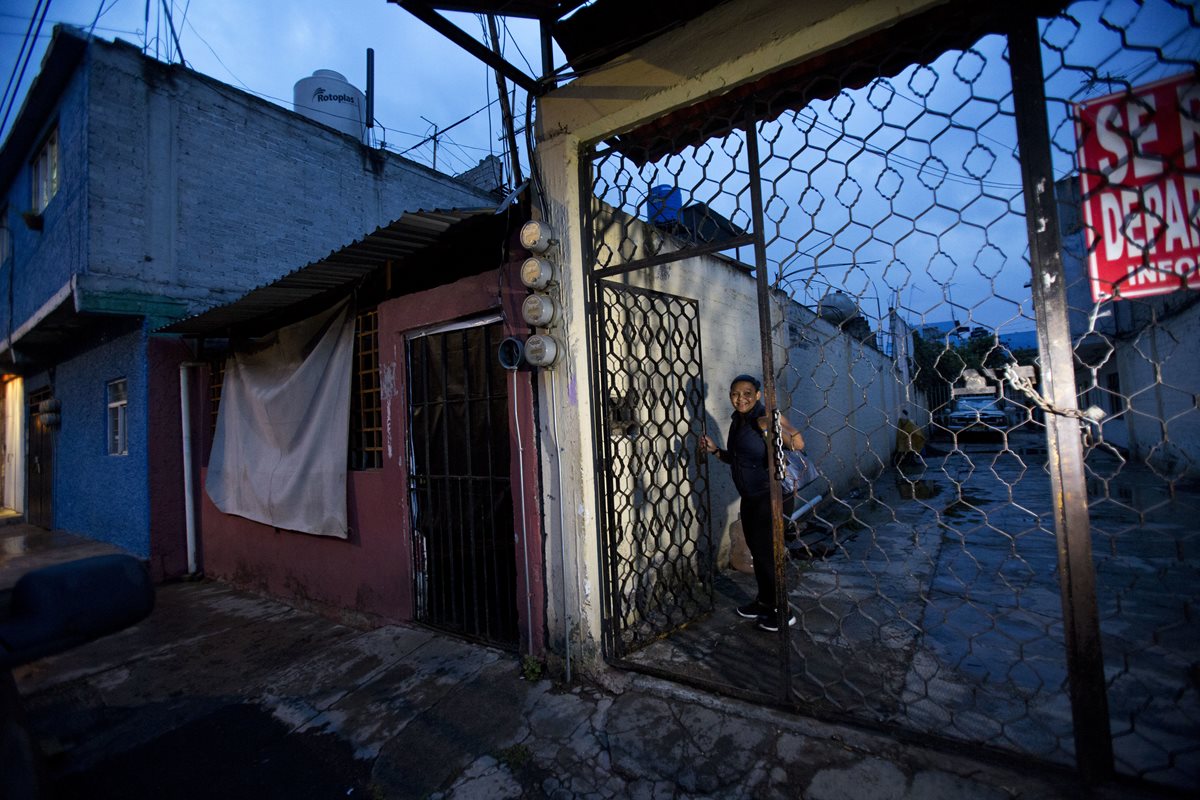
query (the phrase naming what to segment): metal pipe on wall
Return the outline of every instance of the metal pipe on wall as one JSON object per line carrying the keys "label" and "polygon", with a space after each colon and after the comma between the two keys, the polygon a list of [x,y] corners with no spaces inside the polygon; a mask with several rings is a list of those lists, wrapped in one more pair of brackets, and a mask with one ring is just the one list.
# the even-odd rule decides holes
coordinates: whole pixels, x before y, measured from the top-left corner
{"label": "metal pipe on wall", "polygon": [[[570,642],[571,632],[571,619],[569,611],[567,584],[567,563],[565,521],[562,485],[561,450],[559,446],[559,434],[557,420],[554,371],[548,369],[552,426],[555,452],[559,516],[560,556],[560,568],[562,572],[564,631],[565,670],[566,682],[571,683],[571,646]],[[578,585],[576,587],[578,597]]]}
{"label": "metal pipe on wall", "polygon": [[188,374],[191,367],[205,366],[203,362],[181,362],[179,366],[181,426],[182,436],[183,478],[185,525],[188,575],[195,575],[197,571],[197,551],[194,498],[193,443],[192,437],[191,408]]}
{"label": "metal pipe on wall", "polygon": [[514,368],[511,372],[512,378],[512,387],[511,400],[513,408],[513,424],[517,439],[518,471],[517,491],[520,499],[521,521],[521,535],[520,539],[523,559],[524,571],[527,637],[529,655],[533,653],[532,589],[531,584],[528,547],[528,530],[525,492],[524,451],[520,427],[520,420],[516,401],[517,393],[517,372]]}

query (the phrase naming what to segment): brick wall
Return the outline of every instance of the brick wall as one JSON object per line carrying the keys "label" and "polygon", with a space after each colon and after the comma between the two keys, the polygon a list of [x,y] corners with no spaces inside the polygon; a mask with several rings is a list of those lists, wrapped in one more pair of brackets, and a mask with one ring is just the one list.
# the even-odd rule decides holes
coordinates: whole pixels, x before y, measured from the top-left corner
{"label": "brick wall", "polygon": [[317,259],[411,210],[491,205],[495,200],[474,188],[399,157],[362,147],[357,141],[279,107],[190,72],[146,60],[132,47],[118,44],[93,47],[89,112],[91,238],[87,290],[147,292],[186,301],[191,311],[229,300]]}

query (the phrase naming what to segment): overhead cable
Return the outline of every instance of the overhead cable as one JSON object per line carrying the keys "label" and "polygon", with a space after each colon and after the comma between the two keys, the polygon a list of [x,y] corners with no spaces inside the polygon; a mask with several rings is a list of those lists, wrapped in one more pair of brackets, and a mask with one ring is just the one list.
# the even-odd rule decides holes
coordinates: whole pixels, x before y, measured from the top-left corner
{"label": "overhead cable", "polygon": [[[39,35],[50,5],[51,0],[38,0],[38,4],[34,10],[34,14],[37,18],[36,28],[32,28],[33,32],[32,36],[27,36],[22,45],[23,55],[18,53],[19,72],[15,63],[14,68],[15,80],[10,74],[9,88],[6,89],[3,101],[4,110],[3,117],[0,121],[0,134],[5,130],[12,109],[16,104],[17,95],[26,70],[33,53],[33,46]],[[29,24],[33,26],[33,16]],[[38,11],[39,6],[41,11],[39,16]]]}

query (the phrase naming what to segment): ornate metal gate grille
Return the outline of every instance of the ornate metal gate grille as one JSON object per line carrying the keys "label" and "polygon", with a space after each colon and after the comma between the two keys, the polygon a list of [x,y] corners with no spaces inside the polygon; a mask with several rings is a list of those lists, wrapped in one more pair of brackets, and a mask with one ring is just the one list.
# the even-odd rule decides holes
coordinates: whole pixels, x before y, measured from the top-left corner
{"label": "ornate metal gate grille", "polygon": [[432,626],[505,647],[517,647],[516,564],[507,416],[507,377],[494,355],[502,330],[499,322],[441,329],[408,338],[410,433],[410,493],[412,513],[415,619]]}
{"label": "ornate metal gate grille", "polygon": [[695,457],[705,429],[699,321],[696,302],[664,293],[601,281],[596,287],[601,314],[597,317],[599,353],[605,367],[599,372],[597,406],[606,412],[598,421],[603,483],[602,537],[607,579],[607,645],[613,654],[623,655],[676,629],[712,608],[712,586],[715,560],[710,526],[706,464]]}
{"label": "ornate metal gate grille", "polygon": [[[1200,121],[1200,25],[1193,4],[1162,0],[1073,3],[1051,20],[1013,12],[1004,21],[935,26],[919,19],[841,60],[831,56],[733,104],[718,101],[593,146],[584,227],[590,237],[591,365],[600,419],[596,424],[608,656],[613,662],[818,714],[1070,765],[1095,779],[1118,773],[1185,788],[1200,784],[1200,577],[1193,520],[1200,511],[1200,436],[1197,279],[1176,261],[1161,267],[1155,249],[1200,242],[1200,171],[1195,153]],[[634,492],[636,470],[669,452],[684,466],[701,431],[647,428],[624,440],[621,425],[642,424],[625,355],[625,307],[646,289],[690,299],[645,324],[653,332],[686,309],[705,330],[704,371],[688,375],[699,397],[687,415],[723,437],[727,380],[738,372],[761,372],[765,398],[801,429],[824,475],[813,512],[777,532],[778,571],[798,625],[771,637],[730,613],[754,589],[723,554],[736,535],[736,500],[722,466],[691,463],[711,500],[716,575],[697,573],[696,592],[712,587],[711,607],[672,583],[664,607],[641,571],[655,560],[629,544],[652,542],[662,529],[644,526],[632,540],[613,536],[641,518],[660,520],[654,498]],[[1180,76],[1181,140],[1164,151],[1141,87]],[[1088,258],[1105,248],[1126,252],[1130,277],[1113,298],[1089,295]],[[1080,193],[1079,146],[1099,126],[1109,149],[1108,163]],[[1086,108],[1113,92],[1122,103],[1118,122],[1088,123]],[[1139,168],[1185,186],[1174,200],[1135,178]],[[1080,207],[1106,192],[1106,221],[1081,216]],[[1168,289],[1153,299],[1131,291],[1150,283]],[[616,277],[639,289],[610,290]]]}

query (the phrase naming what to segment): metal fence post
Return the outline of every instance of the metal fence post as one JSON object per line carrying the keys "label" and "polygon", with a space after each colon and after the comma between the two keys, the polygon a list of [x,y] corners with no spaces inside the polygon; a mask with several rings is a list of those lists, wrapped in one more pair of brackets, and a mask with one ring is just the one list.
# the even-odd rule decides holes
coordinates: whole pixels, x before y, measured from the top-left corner
{"label": "metal fence post", "polygon": [[[1070,695],[1078,769],[1086,781],[1098,782],[1112,775],[1113,754],[1098,616],[1080,426],[1078,419],[1060,414],[1046,414],[1046,427]],[[1009,36],[1009,56],[1032,270],[1032,294],[1036,316],[1044,394],[1055,409],[1076,410],[1074,366],[1056,205],[1038,20],[1030,13],[1016,22]]]}
{"label": "metal fence post", "polygon": [[[752,104],[747,104],[745,130],[747,141],[747,155],[754,243],[756,288],[757,292],[763,375],[763,399],[767,416],[775,421],[771,436],[777,442],[774,448],[768,447],[768,456],[773,464],[778,455],[779,436],[774,358],[772,348],[770,294],[764,217],[757,128]],[[784,543],[782,491],[776,470],[772,468],[770,486],[772,518],[773,565],[775,572],[776,597],[775,601],[780,619],[781,656],[779,666],[782,698],[785,703],[791,702],[791,632],[787,621],[791,612],[788,602],[785,565],[788,558]]]}

